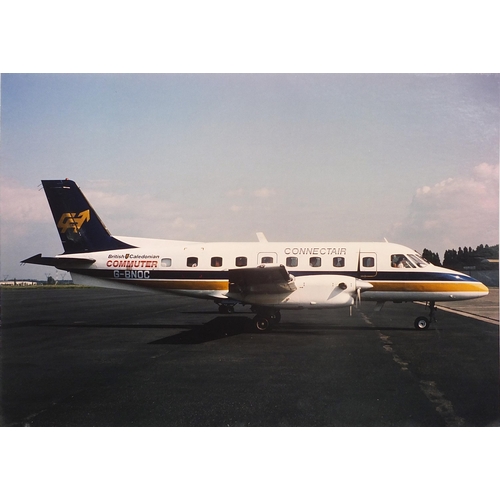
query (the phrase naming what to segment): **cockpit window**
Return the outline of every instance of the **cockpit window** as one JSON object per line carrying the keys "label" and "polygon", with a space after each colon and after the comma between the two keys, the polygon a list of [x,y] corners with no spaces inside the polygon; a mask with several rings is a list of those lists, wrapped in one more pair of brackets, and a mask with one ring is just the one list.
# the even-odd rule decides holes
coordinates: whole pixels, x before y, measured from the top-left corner
{"label": "cockpit window", "polygon": [[424,267],[428,265],[429,263],[424,259],[418,255],[414,254],[409,254],[408,257],[419,267]]}
{"label": "cockpit window", "polygon": [[401,254],[395,254],[391,255],[391,267],[396,268],[414,268],[416,267],[405,255]]}

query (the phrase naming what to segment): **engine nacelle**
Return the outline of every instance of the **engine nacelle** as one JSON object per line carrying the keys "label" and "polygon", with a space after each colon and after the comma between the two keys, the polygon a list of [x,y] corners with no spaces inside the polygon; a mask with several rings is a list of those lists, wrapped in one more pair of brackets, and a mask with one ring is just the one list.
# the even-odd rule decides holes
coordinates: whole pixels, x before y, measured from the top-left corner
{"label": "engine nacelle", "polygon": [[272,306],[282,309],[319,308],[336,308],[350,306],[354,305],[360,293],[373,287],[370,283],[350,276],[336,275],[321,275],[315,276],[311,275],[307,276],[295,277],[293,282],[297,290],[287,294],[257,294],[247,297],[246,300],[254,305]]}

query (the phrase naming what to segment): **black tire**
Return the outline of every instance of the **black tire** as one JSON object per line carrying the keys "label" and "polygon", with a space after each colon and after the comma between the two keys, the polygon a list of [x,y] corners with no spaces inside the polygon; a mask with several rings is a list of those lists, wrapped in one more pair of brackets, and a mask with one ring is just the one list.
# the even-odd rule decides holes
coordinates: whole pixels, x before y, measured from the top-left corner
{"label": "black tire", "polygon": [[414,323],[414,325],[415,329],[420,330],[424,330],[428,329],[430,325],[430,321],[427,317],[421,316],[422,317],[417,317]]}
{"label": "black tire", "polygon": [[280,322],[281,320],[281,312],[279,311],[275,311],[271,316],[271,320],[276,324]]}
{"label": "black tire", "polygon": [[272,328],[272,322],[270,318],[269,317],[261,316],[257,315],[253,320],[256,331],[263,333],[265,332],[269,332]]}

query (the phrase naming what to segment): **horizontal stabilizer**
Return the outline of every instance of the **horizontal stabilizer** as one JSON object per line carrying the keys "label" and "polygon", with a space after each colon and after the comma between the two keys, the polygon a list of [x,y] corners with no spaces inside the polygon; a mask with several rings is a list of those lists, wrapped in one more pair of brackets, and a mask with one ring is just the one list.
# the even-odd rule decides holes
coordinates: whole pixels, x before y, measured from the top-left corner
{"label": "horizontal stabilizer", "polygon": [[255,294],[277,294],[290,293],[296,290],[293,277],[288,272],[284,266],[260,266],[256,268],[229,269],[230,293],[236,293],[244,295]]}
{"label": "horizontal stabilizer", "polygon": [[95,259],[80,258],[62,257],[42,257],[42,254],[37,254],[20,262],[23,264],[34,264],[52,266],[62,270],[66,270],[69,271],[75,269],[79,269],[83,268],[88,267],[95,262]]}

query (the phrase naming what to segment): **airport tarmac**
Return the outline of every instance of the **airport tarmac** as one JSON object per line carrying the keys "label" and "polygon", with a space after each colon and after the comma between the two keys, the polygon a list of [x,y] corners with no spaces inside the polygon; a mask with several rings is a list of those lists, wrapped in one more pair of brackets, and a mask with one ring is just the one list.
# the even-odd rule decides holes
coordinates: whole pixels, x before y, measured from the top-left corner
{"label": "airport tarmac", "polygon": [[[235,314],[220,316],[214,303],[171,296],[113,291],[108,289],[62,288],[2,290],[2,426],[427,426],[499,426],[499,361],[498,290],[482,300],[453,303],[483,318],[459,315],[446,310],[438,310],[437,322],[424,332],[413,329],[413,320],[426,312],[422,304],[386,304],[380,313],[374,311],[374,303],[364,302],[350,317],[348,309],[314,311],[282,312],[282,321],[271,333],[253,333],[248,308],[237,307]],[[488,321],[486,308],[496,308],[496,319]]]}
{"label": "airport tarmac", "polygon": [[499,288],[490,288],[488,295],[477,299],[444,303],[440,304],[438,307],[442,310],[451,310],[464,315],[470,315],[479,319],[488,320],[493,320],[493,324],[498,324],[499,318]]}

